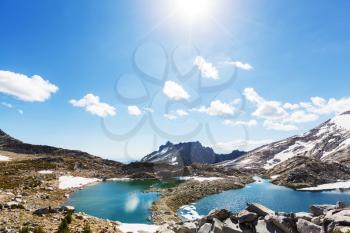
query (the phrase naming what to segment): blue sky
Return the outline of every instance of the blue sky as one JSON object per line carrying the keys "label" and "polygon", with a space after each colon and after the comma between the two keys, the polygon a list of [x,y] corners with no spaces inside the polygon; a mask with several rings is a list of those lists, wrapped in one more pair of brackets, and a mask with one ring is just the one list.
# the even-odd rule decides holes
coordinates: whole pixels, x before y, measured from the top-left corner
{"label": "blue sky", "polygon": [[0,6],[0,128],[26,142],[83,150],[107,158],[123,161],[138,159],[168,140],[176,142],[198,140],[207,145],[213,145],[216,151],[224,152],[235,148],[248,149],[266,142],[302,133],[350,107],[349,81],[350,61],[349,1],[292,1],[262,0],[258,1],[200,0],[98,1],[36,1],[2,0]]}

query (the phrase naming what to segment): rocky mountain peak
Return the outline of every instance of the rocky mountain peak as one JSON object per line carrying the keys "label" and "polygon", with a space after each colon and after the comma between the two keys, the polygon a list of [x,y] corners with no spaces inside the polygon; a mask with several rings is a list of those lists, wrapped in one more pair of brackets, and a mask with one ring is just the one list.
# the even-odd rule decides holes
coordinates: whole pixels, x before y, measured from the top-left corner
{"label": "rocky mountain peak", "polygon": [[350,115],[350,110],[345,112],[344,112],[341,114],[339,115]]}

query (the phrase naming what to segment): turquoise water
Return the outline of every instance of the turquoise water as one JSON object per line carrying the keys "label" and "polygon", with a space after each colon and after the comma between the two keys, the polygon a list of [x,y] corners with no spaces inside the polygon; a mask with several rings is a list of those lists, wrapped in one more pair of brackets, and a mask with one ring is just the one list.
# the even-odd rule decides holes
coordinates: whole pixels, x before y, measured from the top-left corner
{"label": "turquoise water", "polygon": [[209,211],[215,208],[222,208],[237,212],[245,208],[247,203],[252,202],[258,202],[276,211],[291,212],[295,212],[308,211],[311,204],[334,204],[338,201],[344,201],[350,204],[350,195],[346,193],[336,192],[303,192],[271,184],[268,180],[263,180],[259,182],[252,183],[241,189],[231,190],[218,194],[208,196],[198,201],[191,206],[179,209],[178,214],[182,216],[188,216],[195,213],[195,211],[200,215],[205,215],[209,213]]}
{"label": "turquoise water", "polygon": [[76,192],[72,195],[67,204],[74,206],[78,212],[83,212],[100,218],[124,222],[125,223],[149,223],[150,209],[152,202],[159,198],[159,194],[155,192],[145,193],[144,191],[150,187],[168,188],[177,184],[179,181],[160,182],[149,180],[143,180],[141,181],[113,181],[105,182],[90,186]]}

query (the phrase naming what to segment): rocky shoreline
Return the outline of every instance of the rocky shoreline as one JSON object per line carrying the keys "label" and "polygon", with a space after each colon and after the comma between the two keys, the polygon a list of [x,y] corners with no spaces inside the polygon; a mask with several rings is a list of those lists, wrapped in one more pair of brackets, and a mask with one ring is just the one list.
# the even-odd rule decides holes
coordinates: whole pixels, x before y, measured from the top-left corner
{"label": "rocky shoreline", "polygon": [[214,233],[350,233],[350,209],[346,203],[338,202],[334,205],[314,205],[310,206],[310,213],[303,212],[295,213],[276,212],[260,204],[256,203],[247,204],[247,208],[239,213],[233,213],[224,209],[211,211],[207,216],[197,220],[178,223],[163,224],[157,231],[159,233]]}
{"label": "rocky shoreline", "polygon": [[222,192],[227,190],[241,188],[254,180],[250,177],[246,176],[241,177],[226,177],[214,180],[208,181],[203,181],[189,180],[181,184],[176,187],[169,189],[160,190],[160,199],[154,202],[151,209],[152,213],[152,221],[156,224],[162,224],[173,221],[176,222],[181,222],[180,218],[177,216],[176,212],[181,206],[190,204],[206,196]]}

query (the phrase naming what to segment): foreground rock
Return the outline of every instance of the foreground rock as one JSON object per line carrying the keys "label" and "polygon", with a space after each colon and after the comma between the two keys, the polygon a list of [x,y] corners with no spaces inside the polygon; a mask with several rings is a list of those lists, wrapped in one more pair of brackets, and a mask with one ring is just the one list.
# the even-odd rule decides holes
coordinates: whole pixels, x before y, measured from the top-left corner
{"label": "foreground rock", "polygon": [[226,210],[213,210],[207,216],[197,220],[183,223],[164,225],[158,230],[158,233],[172,232],[179,233],[239,233],[329,233],[350,232],[350,209],[344,202],[339,202],[335,205],[314,205],[310,207],[311,213],[290,213],[276,212],[260,204],[256,203],[248,204],[246,209],[238,213],[232,213]]}

